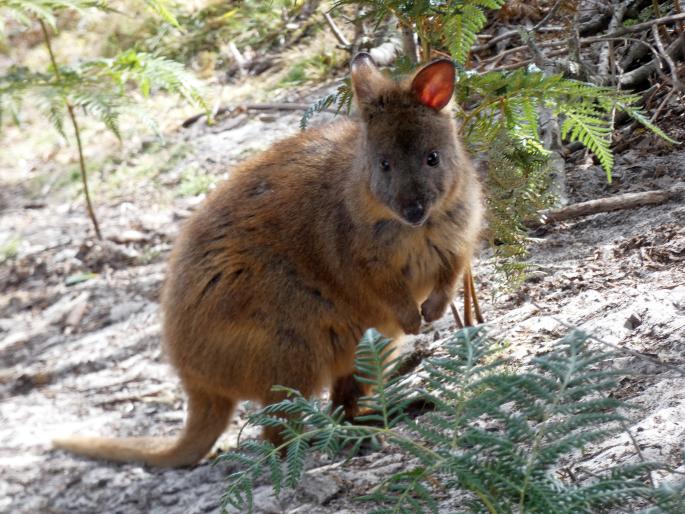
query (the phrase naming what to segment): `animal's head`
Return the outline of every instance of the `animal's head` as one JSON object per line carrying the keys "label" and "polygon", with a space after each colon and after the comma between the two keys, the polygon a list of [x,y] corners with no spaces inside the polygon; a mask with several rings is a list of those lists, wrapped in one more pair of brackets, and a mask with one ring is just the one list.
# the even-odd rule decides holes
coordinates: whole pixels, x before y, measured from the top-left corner
{"label": "animal's head", "polygon": [[446,107],[453,96],[455,70],[451,61],[442,59],[428,64],[417,71],[410,79],[398,83],[380,72],[368,54],[360,53],[351,62],[352,86],[364,127],[362,165],[367,173],[370,191],[376,199],[387,207],[394,217],[409,225],[421,226],[445,198],[452,194],[459,182],[463,156],[457,137],[453,116]]}

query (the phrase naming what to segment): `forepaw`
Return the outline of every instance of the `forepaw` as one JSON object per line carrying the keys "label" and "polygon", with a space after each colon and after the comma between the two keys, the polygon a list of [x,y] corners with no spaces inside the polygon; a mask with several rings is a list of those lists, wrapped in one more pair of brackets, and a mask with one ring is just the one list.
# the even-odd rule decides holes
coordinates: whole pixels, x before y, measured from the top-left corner
{"label": "forepaw", "polygon": [[424,302],[421,307],[421,313],[425,322],[431,322],[441,318],[445,312],[450,300],[448,296],[441,292],[433,292]]}
{"label": "forepaw", "polygon": [[421,324],[421,314],[415,307],[414,310],[408,312],[399,320],[401,328],[405,334],[418,334],[420,330]]}

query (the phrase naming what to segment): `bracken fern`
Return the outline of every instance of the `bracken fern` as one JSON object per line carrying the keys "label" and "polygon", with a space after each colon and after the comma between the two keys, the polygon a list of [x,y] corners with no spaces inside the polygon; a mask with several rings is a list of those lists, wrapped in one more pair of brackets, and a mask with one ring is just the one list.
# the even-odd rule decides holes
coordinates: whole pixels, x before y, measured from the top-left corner
{"label": "bracken fern", "polygon": [[[613,355],[588,348],[588,336],[576,330],[560,340],[550,354],[534,358],[524,370],[514,374],[512,364],[498,356],[497,346],[482,328],[459,331],[444,344],[444,357],[428,359],[423,368],[424,389],[410,389],[396,373],[398,361],[388,360],[388,341],[369,331],[360,344],[357,364],[361,375],[376,388],[376,393],[364,401],[377,412],[352,421],[344,421],[343,414],[318,400],[308,400],[292,390],[288,399],[262,409],[250,417],[249,424],[282,427],[285,441],[279,448],[267,442],[247,441],[221,458],[239,463],[242,469],[229,477],[229,485],[223,499],[223,510],[250,511],[253,506],[252,493],[256,482],[270,479],[278,495],[284,487],[294,487],[303,475],[306,455],[316,450],[332,455],[355,454],[363,443],[373,444],[382,438],[390,450],[405,454],[405,469],[386,478],[365,497],[371,513],[402,513],[443,512],[439,498],[447,491],[461,490],[465,498],[460,512],[565,514],[615,512],[683,513],[683,486],[681,482],[656,488],[649,485],[649,472],[669,469],[663,464],[646,462],[614,466],[595,474],[571,479],[561,471],[561,464],[589,445],[620,433],[627,405],[610,395],[622,373],[609,367]],[[419,400],[433,409],[415,420],[406,414],[410,400]]]}

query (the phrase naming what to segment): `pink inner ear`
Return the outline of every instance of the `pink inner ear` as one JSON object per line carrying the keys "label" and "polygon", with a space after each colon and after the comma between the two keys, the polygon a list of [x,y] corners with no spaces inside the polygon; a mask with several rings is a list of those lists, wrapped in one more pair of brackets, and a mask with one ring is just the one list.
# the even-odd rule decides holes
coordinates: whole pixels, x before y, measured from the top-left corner
{"label": "pink inner ear", "polygon": [[416,95],[420,103],[428,107],[439,110],[445,107],[449,102],[453,94],[455,73],[453,64],[449,61],[445,60],[441,60],[428,65],[418,72],[412,82],[411,89]]}

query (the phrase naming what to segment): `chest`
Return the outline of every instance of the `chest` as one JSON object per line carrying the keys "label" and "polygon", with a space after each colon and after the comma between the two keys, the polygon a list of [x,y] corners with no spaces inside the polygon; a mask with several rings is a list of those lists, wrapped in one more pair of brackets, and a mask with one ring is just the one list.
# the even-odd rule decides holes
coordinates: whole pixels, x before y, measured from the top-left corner
{"label": "chest", "polygon": [[400,280],[405,283],[413,297],[418,301],[425,299],[435,286],[439,274],[453,266],[456,250],[455,245],[456,241],[452,234],[452,228],[447,224],[436,225],[432,224],[426,227],[413,228],[397,224],[390,227],[384,227],[384,231],[378,231],[374,238],[374,245],[373,260],[378,268],[383,268],[383,273],[395,280]]}
{"label": "chest", "polygon": [[425,235],[413,240],[411,245],[406,246],[406,251],[397,252],[399,259],[402,263],[400,273],[413,297],[419,303],[427,298],[435,286],[440,273],[451,266],[453,261],[451,257],[453,254],[452,250],[429,236]]}

